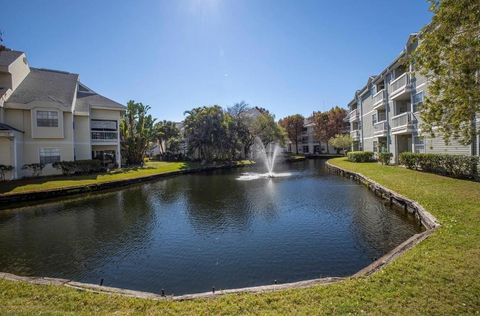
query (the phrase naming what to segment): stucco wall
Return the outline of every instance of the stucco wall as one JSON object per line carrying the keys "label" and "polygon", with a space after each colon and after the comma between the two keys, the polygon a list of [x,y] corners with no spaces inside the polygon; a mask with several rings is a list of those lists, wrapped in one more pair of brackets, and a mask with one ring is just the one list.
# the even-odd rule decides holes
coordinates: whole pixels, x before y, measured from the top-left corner
{"label": "stucco wall", "polygon": [[90,115],[90,119],[98,119],[111,120],[115,120],[119,121],[120,119],[120,111],[118,110],[113,110],[95,109],[91,109]]}
{"label": "stucco wall", "polygon": [[[29,110],[5,109],[5,122],[10,125],[23,131],[23,141],[19,141],[19,149],[17,152],[17,158],[19,169],[25,164],[38,163],[40,162],[40,148],[58,148],[60,152],[60,160],[74,160],[73,129],[73,118],[72,113],[66,112],[62,112],[59,118],[62,118],[63,124],[62,129],[63,138],[32,138],[32,123],[31,125],[32,116]],[[59,171],[47,165],[42,173],[43,175],[58,174]],[[30,175],[28,171],[18,171],[19,175],[28,176]],[[22,153],[21,157],[18,156],[18,152]]]}
{"label": "stucco wall", "polygon": [[[65,136],[64,132],[68,125],[68,121],[64,123],[64,116],[62,111],[56,108],[50,107],[38,107],[31,110],[31,138],[64,138]],[[56,112],[58,116],[58,127],[47,127],[37,126],[37,111],[45,111]],[[64,130],[64,124],[67,125]]]}
{"label": "stucco wall", "polygon": [[91,159],[91,154],[90,131],[90,118],[87,116],[74,116],[74,124],[75,128],[74,132],[75,144],[75,159],[78,160]]}
{"label": "stucco wall", "polygon": [[30,71],[26,58],[24,54],[23,54],[13,62],[9,67],[9,71],[11,74],[11,82],[12,86],[10,87],[13,91],[14,90],[18,87],[28,74]]}

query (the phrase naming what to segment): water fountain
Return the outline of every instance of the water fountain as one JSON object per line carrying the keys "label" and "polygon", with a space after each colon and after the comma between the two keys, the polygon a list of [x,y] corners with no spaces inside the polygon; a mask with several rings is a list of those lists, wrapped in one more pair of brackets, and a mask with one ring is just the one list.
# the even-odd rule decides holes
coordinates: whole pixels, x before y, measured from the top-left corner
{"label": "water fountain", "polygon": [[254,149],[253,151],[256,157],[259,157],[263,162],[266,168],[267,173],[243,173],[237,180],[253,180],[261,178],[273,178],[290,176],[292,173],[275,173],[274,170],[276,159],[280,152],[281,148],[277,143],[269,143],[266,147],[261,140],[257,137],[255,140]]}

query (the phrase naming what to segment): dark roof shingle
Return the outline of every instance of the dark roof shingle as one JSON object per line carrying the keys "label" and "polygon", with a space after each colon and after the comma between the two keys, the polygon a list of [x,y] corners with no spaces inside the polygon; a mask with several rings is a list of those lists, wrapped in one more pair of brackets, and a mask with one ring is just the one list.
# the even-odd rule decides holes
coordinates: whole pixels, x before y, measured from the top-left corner
{"label": "dark roof shingle", "polygon": [[78,74],[44,69],[30,68],[30,72],[9,98],[6,103],[15,103],[28,104],[35,101],[39,101],[56,102],[61,104],[65,107],[71,107],[73,100],[78,80]]}

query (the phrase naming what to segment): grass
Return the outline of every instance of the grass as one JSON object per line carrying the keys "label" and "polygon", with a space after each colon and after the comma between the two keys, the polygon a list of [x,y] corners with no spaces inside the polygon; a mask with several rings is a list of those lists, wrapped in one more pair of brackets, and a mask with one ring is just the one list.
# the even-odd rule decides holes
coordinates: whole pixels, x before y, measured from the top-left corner
{"label": "grass", "polygon": [[286,160],[290,162],[301,161],[306,159],[305,155],[301,154],[294,154],[292,153],[287,156]]}
{"label": "grass", "polygon": [[[202,167],[201,163],[185,162],[175,162],[147,161],[144,167],[132,168],[125,168],[119,169],[106,173],[90,175],[68,176],[61,176],[25,179],[5,182],[0,184],[0,194],[12,194],[19,193],[34,192],[71,187],[75,187],[108,182],[112,182],[144,177],[159,174],[163,174],[176,171]],[[251,163],[249,160],[235,162],[238,164],[246,165]]]}
{"label": "grass", "polygon": [[259,294],[233,294],[212,299],[178,302],[153,301],[82,292],[57,286],[44,286],[0,280],[0,314],[105,314],[156,314],[161,315],[174,314],[197,315],[216,314],[346,314],[451,315],[480,313],[480,218],[480,183],[448,178],[432,174],[423,173],[393,166],[383,166],[376,163],[352,163],[343,158],[330,159],[332,164],[360,173],[401,194],[418,201],[441,222],[442,226],[428,238],[379,272],[367,277],[352,279],[332,285]]}

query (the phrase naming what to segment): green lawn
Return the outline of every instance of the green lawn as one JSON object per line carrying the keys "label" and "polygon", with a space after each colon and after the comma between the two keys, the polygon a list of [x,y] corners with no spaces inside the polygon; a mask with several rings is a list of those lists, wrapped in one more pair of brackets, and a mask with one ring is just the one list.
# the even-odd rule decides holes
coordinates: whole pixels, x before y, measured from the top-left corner
{"label": "green lawn", "polygon": [[62,287],[33,285],[0,280],[0,314],[65,314],[72,313],[95,314],[184,314],[188,315],[247,314],[351,314],[446,315],[471,314],[480,313],[480,183],[458,180],[414,171],[392,166],[384,166],[374,163],[353,164],[342,158],[331,159],[333,164],[358,172],[401,194],[418,201],[441,222],[442,226],[427,239],[406,253],[382,270],[368,277],[353,279],[332,285],[259,294],[234,294],[211,299],[180,302],[153,301],[82,292]]}
{"label": "green lawn", "polygon": [[[199,163],[183,162],[172,162],[150,161],[140,168],[127,168],[119,169],[106,173],[91,175],[60,177],[49,177],[11,181],[0,183],[0,194],[11,194],[23,192],[36,192],[44,190],[49,190],[62,188],[82,186],[101,183],[118,181],[137,178],[183,170],[202,167]],[[235,162],[243,165],[251,163],[249,160]]]}

